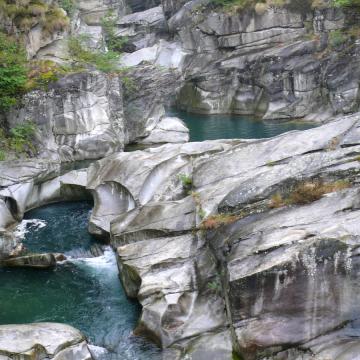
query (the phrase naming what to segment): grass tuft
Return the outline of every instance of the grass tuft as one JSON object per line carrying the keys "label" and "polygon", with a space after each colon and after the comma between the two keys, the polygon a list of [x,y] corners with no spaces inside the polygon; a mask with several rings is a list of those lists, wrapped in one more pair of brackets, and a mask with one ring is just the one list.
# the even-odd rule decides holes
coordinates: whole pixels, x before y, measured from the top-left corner
{"label": "grass tuft", "polygon": [[302,205],[309,204],[318,200],[322,198],[322,196],[328,193],[336,192],[351,187],[351,182],[344,180],[340,180],[333,182],[325,183],[319,180],[312,181],[303,182],[295,186],[289,194],[285,197],[279,192],[272,196],[270,200],[269,207],[272,208],[280,208],[285,206],[294,205]]}

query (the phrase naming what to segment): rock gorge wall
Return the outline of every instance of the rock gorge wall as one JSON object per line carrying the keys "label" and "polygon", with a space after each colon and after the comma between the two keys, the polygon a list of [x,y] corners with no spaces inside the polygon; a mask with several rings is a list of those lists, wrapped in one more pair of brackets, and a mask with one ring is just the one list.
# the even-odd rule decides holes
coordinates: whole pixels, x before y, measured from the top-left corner
{"label": "rock gorge wall", "polygon": [[[38,125],[38,159],[0,162],[0,258],[10,258],[22,253],[21,244],[12,232],[26,210],[53,202],[94,197],[94,207],[89,226],[90,233],[110,241],[117,253],[121,279],[126,293],[140,302],[144,309],[135,334],[145,335],[162,347],[164,360],[189,359],[233,360],[234,353],[245,359],[299,360],[356,359],[359,353],[358,286],[360,130],[358,94],[359,86],[358,42],[348,50],[328,49],[329,33],[354,21],[349,14],[329,9],[303,14],[272,8],[261,14],[250,12],[234,15],[210,11],[206,1],[150,1],[78,1],[70,30],[46,40],[29,42],[28,56],[67,64],[66,42],[69,34],[91,34],[91,47],[105,49],[101,19],[111,8],[117,15],[117,33],[129,38],[129,53],[123,56],[122,65],[131,66],[127,75],[134,81],[135,89],[125,87],[123,76],[109,76],[94,70],[69,75],[50,85],[48,90],[37,90],[26,95],[21,105],[6,116],[9,127],[30,119]],[[236,140],[187,143],[188,131],[180,121],[166,117],[165,105],[175,105],[194,112],[253,114],[276,120],[298,117],[329,122],[321,127],[303,132],[292,132],[267,140]],[[279,194],[286,198],[298,184],[305,182],[335,183],[339,181],[346,185],[308,204],[283,204],[278,208],[272,208],[273,197]],[[122,152],[125,145],[135,142],[149,144],[177,143],[130,153]],[[97,159],[88,169],[68,171],[63,163]],[[82,336],[76,343],[79,347],[76,359],[91,358]],[[178,174],[186,175],[192,182],[184,186]],[[315,34],[313,39],[305,38],[310,24]],[[0,355],[8,357],[6,345],[0,344]],[[206,220],[216,222],[212,227],[203,227]],[[34,38],[39,30],[34,28],[28,35]],[[47,356],[56,358],[57,352],[46,352]],[[14,329],[0,329],[11,335]],[[36,337],[36,328],[29,333]]]}
{"label": "rock gorge wall", "polygon": [[[357,24],[350,16],[337,9],[325,9],[302,14],[284,9],[271,8],[261,14],[253,12],[231,15],[201,10],[197,2],[191,2],[177,11],[170,12],[168,20],[169,29],[186,54],[183,67],[186,83],[178,98],[178,106],[186,110],[204,113],[256,114],[265,119],[280,119],[303,118],[323,120],[331,114],[351,113],[359,109],[358,95],[359,83],[359,47],[357,42],[347,50],[344,45],[330,50],[331,32],[346,27],[353,21]],[[171,2],[165,2],[165,8],[171,8]]]}
{"label": "rock gorge wall", "polygon": [[[233,359],[233,350],[245,359],[356,359],[359,344],[358,311],[357,257],[360,235],[359,218],[360,118],[356,115],[338,118],[327,124],[311,130],[290,132],[268,140],[250,140],[206,141],[201,143],[171,144],[132,153],[116,153],[94,163],[88,169],[76,170],[61,176],[61,166],[44,161],[17,163],[18,167],[2,164],[2,220],[7,210],[18,222],[24,209],[59,200],[81,198],[90,192],[95,201],[89,229],[97,236],[109,238],[117,253],[121,279],[127,295],[138,300],[143,306],[141,318],[135,333],[148,337],[164,348],[163,359]],[[273,196],[280,192],[284,197],[291,193],[296,185],[307,181],[329,183],[344,182],[345,186],[310,203],[272,207]],[[191,193],[179,177],[181,173],[192,178]],[[208,219],[219,223],[213,227],[204,225]]]}

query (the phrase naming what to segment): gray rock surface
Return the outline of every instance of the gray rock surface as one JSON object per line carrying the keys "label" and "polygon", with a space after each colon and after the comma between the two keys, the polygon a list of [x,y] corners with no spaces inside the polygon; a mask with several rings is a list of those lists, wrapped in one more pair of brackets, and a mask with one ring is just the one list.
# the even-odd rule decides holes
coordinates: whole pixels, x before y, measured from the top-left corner
{"label": "gray rock surface", "polygon": [[0,325],[0,356],[5,359],[12,359],[16,358],[29,359],[37,359],[44,358],[60,360],[91,360],[92,358],[86,344],[84,336],[77,330],[68,325],[52,323],[36,323],[38,324],[20,325]]}
{"label": "gray rock surface", "polygon": [[45,269],[54,268],[56,265],[56,259],[54,254],[32,254],[24,256],[12,258],[0,261],[0,266],[8,267],[29,268]]}
{"label": "gray rock surface", "polygon": [[[320,9],[301,14],[293,9],[272,7],[260,12],[225,13],[217,10],[206,0],[183,1],[161,0],[140,2],[136,0],[118,1],[93,0],[78,2],[71,29],[73,34],[92,34],[91,48],[105,50],[101,19],[111,8],[115,12],[118,36],[129,36],[130,45],[121,63],[133,66],[118,77],[92,71],[70,75],[51,85],[48,91],[35,91],[26,95],[21,106],[9,114],[7,122],[10,127],[29,119],[38,125],[37,143],[40,159],[0,163],[0,256],[2,260],[21,255],[21,242],[12,231],[28,209],[60,200],[94,198],[94,206],[89,225],[90,232],[102,238],[108,238],[116,251],[121,280],[127,294],[141,302],[143,311],[135,333],[147,336],[164,348],[164,359],[231,360],[233,350],[245,359],[292,360],[357,359],[360,345],[358,268],[360,189],[359,43],[355,42],[331,47],[332,32],[356,23],[356,16],[337,9]],[[182,144],[188,137],[187,129],[178,121],[165,118],[165,107],[175,104],[182,109],[200,113],[230,113],[256,115],[266,120],[302,118],[329,123],[318,128],[301,132],[291,132],[271,139],[214,141]],[[52,325],[0,326],[0,357],[35,356],[59,359],[91,359],[82,334]],[[67,63],[66,34],[58,34],[50,39],[43,38],[36,26],[29,35],[28,51],[32,56]],[[317,183],[341,182],[344,186],[307,204],[286,202],[273,209],[274,196],[286,199],[303,181]],[[61,162],[100,159],[85,170],[65,171]],[[156,144],[165,142],[176,143],[130,153],[121,152],[128,143]],[[334,120],[334,114],[343,114]]]}
{"label": "gray rock surface", "polygon": [[185,124],[179,118],[171,117],[163,117],[153,130],[152,130],[150,135],[147,137],[138,141],[138,143],[145,144],[151,144],[174,143],[184,143],[189,141],[189,130]]}
{"label": "gray rock surface", "polygon": [[[2,257],[15,253],[19,245],[9,234],[11,229],[22,217],[26,209],[67,198],[92,194],[95,206],[90,220],[90,231],[96,235],[109,238],[117,253],[120,276],[126,293],[140,302],[143,308],[141,318],[135,332],[148,337],[166,349],[164,353],[177,359],[185,359],[189,356],[200,359],[220,354],[225,359],[231,359],[232,349],[245,358],[292,359],[311,353],[319,359],[325,356],[332,360],[354,356],[359,346],[357,316],[358,291],[357,282],[357,251],[360,234],[359,219],[360,199],[359,180],[360,162],[359,114],[336,118],[320,127],[304,131],[293,131],[270,139],[205,141],[201,143],[169,144],[142,151],[116,153],[94,163],[86,170],[74,170],[63,174],[59,163],[44,160],[2,164],[1,178],[2,246],[8,250]],[[296,184],[314,180],[331,183],[341,180],[345,186],[308,204],[289,205],[274,209],[271,205],[273,196],[278,193],[285,197],[291,194]]]}
{"label": "gray rock surface", "polygon": [[[110,231],[111,243],[117,250],[121,280],[128,295],[137,298],[144,307],[137,333],[146,335],[180,359],[192,354],[201,358],[222,352],[225,359],[230,358],[230,348],[226,345],[224,354],[219,341],[205,352],[202,336],[222,337],[230,327],[232,348],[245,358],[294,359],[310,352],[319,360],[324,356],[335,360],[341,352],[347,359],[355,355],[359,341],[357,330],[357,307],[358,297],[356,256],[360,232],[358,223],[360,206],[359,177],[360,164],[356,155],[360,153],[358,132],[359,118],[357,114],[340,118],[320,127],[300,132],[290,132],[271,139],[240,141],[213,141],[180,145],[167,145],[154,149],[126,154],[117,154],[93,164],[88,173],[88,187],[97,193],[97,202],[109,205],[110,193],[115,200],[124,188],[132,202],[132,209],[128,211],[114,203],[111,217],[102,217],[101,212],[93,211],[103,232]],[[316,179],[330,184],[342,179],[345,186],[307,205],[294,205],[272,209],[271,202],[274,194],[290,195],[296,184]],[[183,174],[192,180],[190,196],[178,175]],[[97,189],[110,181],[118,185],[103,194]],[[331,343],[344,324],[350,324],[341,334],[341,342]]]}
{"label": "gray rock surface", "polygon": [[39,132],[38,136],[40,156],[44,158],[51,158],[64,161],[70,161],[88,159],[96,159],[107,155],[114,151],[119,151],[123,148],[125,140],[122,104],[122,91],[120,81],[116,78],[111,78],[104,74],[84,72],[67,76],[50,86],[48,91],[35,91],[26,95],[21,108],[12,112],[8,118],[8,122],[11,127],[26,121],[32,121],[37,125]]}
{"label": "gray rock surface", "polygon": [[[347,48],[331,49],[328,40],[328,32],[352,23],[341,11],[326,9],[308,13],[306,19],[299,13],[273,7],[260,14],[250,11],[239,14],[212,11],[194,1],[185,3],[163,0],[164,13],[169,15],[168,24],[175,42],[179,40],[183,49],[188,55],[182,67],[185,78],[185,84],[178,96],[177,105],[183,109],[200,113],[217,113],[254,114],[265,119],[280,119],[305,118],[320,121],[327,119],[333,114],[354,112],[359,110],[358,95],[358,87],[360,76],[358,70],[359,48],[357,43]],[[311,39],[313,30],[309,30],[309,24],[316,30],[318,39]]]}

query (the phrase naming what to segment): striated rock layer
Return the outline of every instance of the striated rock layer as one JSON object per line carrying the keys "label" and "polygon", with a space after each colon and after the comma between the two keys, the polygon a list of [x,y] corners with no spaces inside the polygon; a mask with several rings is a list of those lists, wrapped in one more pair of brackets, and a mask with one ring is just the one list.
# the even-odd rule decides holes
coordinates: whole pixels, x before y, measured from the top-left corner
{"label": "striated rock layer", "polygon": [[[232,349],[247,359],[267,358],[276,359],[323,359],[356,358],[358,345],[357,308],[360,293],[357,284],[357,248],[359,244],[360,190],[358,186],[360,165],[358,158],[360,151],[359,114],[338,119],[321,127],[301,132],[291,132],[268,140],[230,141],[213,141],[180,145],[166,145],[159,148],[128,154],[115,154],[94,164],[88,171],[88,187],[97,195],[91,222],[99,234],[110,232],[112,245],[117,249],[121,280],[128,295],[138,299],[144,307],[136,333],[147,335],[172,354],[175,359],[193,353],[206,334],[213,345],[201,351],[202,356],[213,356],[221,352],[219,359],[232,359]],[[296,203],[273,208],[274,195],[290,196],[296,185],[306,182],[343,185],[338,189],[306,204]],[[192,179],[191,191],[180,179],[180,173]],[[217,343],[215,339],[226,337],[224,341]]]}

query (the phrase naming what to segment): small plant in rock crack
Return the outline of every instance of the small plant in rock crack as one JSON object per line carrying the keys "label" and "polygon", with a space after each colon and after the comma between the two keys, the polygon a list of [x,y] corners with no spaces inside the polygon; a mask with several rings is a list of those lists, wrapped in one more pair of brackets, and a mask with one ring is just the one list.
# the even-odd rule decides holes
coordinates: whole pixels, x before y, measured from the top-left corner
{"label": "small plant in rock crack", "polygon": [[207,284],[207,288],[212,291],[217,292],[215,293],[220,294],[222,289],[221,286],[220,282],[217,278],[216,280],[212,281]]}
{"label": "small plant in rock crack", "polygon": [[192,188],[193,183],[192,179],[189,175],[183,174],[179,174],[178,177],[182,184],[184,189],[189,190]]}
{"label": "small plant in rock crack", "polygon": [[202,221],[199,227],[202,230],[215,230],[223,226],[229,225],[235,223],[236,221],[241,219],[242,215],[240,214],[231,214],[221,213],[223,214],[219,214],[211,215]]}

